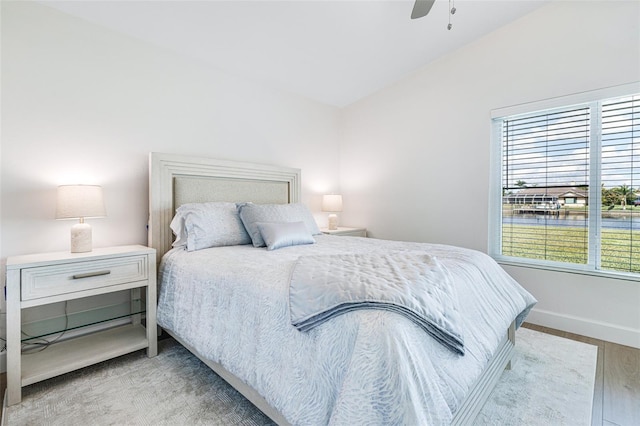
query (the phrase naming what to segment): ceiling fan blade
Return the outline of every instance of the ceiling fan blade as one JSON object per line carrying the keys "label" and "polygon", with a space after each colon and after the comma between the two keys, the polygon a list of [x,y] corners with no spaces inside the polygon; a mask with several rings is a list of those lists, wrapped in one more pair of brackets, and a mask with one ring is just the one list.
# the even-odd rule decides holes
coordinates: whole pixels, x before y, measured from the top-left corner
{"label": "ceiling fan blade", "polygon": [[412,19],[420,18],[427,15],[434,4],[435,0],[416,0],[412,11],[411,18]]}

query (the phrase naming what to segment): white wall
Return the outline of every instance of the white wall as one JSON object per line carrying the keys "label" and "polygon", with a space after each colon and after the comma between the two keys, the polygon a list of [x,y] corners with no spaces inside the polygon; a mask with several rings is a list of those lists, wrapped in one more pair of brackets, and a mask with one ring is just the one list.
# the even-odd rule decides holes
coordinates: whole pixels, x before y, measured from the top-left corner
{"label": "white wall", "polygon": [[303,170],[303,200],[315,211],[320,211],[320,194],[338,187],[338,110],[294,95],[266,88],[257,83],[227,75],[163,49],[105,29],[33,2],[2,2],[2,256],[68,249],[70,221],[54,221],[56,186],[65,183],[94,183],[103,185],[108,218],[92,220],[94,247],[145,242],[148,211],[147,155],[150,151],[165,152],[297,167]]}
{"label": "white wall", "polygon": [[[231,76],[166,50],[105,29],[34,2],[2,2],[2,102],[0,227],[2,231],[0,249],[3,267],[8,256],[29,253],[68,250],[71,221],[54,221],[57,185],[73,183],[90,183],[103,185],[108,218],[88,220],[92,226],[94,247],[147,243],[148,195],[148,153],[152,151],[211,157],[301,168],[303,177],[302,200],[315,212],[320,225],[326,225],[325,214],[320,213],[321,194],[339,189],[338,109],[307,100],[299,96],[271,89],[254,82]],[[63,308],[57,305],[25,314],[31,320],[54,315]],[[0,337],[4,335],[4,316],[0,322]]]}
{"label": "white wall", "polygon": [[[515,22],[437,61],[399,82],[345,109],[342,115],[341,186],[345,199],[345,211],[340,218],[343,224],[366,226],[373,237],[445,243],[486,251],[488,243],[488,200],[490,129],[490,110],[497,108],[627,83],[640,80],[640,2],[554,2]],[[538,298],[539,303],[529,319],[533,322],[640,347],[640,283],[523,268],[509,267],[508,271]]]}

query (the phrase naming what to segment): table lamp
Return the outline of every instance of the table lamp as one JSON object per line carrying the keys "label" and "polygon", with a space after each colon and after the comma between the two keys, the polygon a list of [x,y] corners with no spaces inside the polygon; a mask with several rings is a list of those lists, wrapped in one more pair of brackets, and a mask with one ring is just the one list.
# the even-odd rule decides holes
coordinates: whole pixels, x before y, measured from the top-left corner
{"label": "table lamp", "polygon": [[79,219],[79,222],[71,227],[71,253],[77,253],[88,252],[92,251],[92,233],[91,226],[83,221],[87,218],[103,217],[106,216],[105,208],[103,198],[102,187],[95,185],[63,185],[58,187],[57,194],[57,200],[56,219]]}
{"label": "table lamp", "polygon": [[342,212],[342,195],[324,195],[322,202],[322,211],[327,212],[331,212],[328,216],[328,230],[336,230],[338,222],[336,212]]}

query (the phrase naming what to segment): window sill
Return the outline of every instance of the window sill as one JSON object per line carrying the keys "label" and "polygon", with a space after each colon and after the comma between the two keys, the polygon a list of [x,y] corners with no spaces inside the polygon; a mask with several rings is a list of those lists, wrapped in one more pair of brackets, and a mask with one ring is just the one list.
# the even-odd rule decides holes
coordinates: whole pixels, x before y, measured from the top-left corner
{"label": "window sill", "polygon": [[498,255],[491,255],[498,264],[503,265],[546,270],[557,272],[594,276],[604,278],[640,282],[640,274],[636,273],[611,271],[607,270],[599,270],[591,269],[586,265],[569,265],[565,263],[545,261],[547,262],[541,262],[533,260],[509,257]]}

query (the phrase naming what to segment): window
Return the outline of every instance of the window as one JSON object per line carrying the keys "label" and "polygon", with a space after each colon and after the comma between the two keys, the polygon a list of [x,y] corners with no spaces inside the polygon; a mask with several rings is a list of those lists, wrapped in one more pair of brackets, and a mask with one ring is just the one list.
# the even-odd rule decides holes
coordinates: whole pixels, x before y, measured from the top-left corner
{"label": "window", "polygon": [[[616,87],[614,96],[606,97],[608,90],[581,95],[588,100],[579,103],[573,102],[575,97],[555,100],[493,112],[493,121],[490,253],[500,261],[554,268],[597,272],[640,273],[640,205],[636,201],[640,196],[640,84]],[[618,92],[638,94],[623,95]],[[549,104],[549,108],[537,108]]]}

